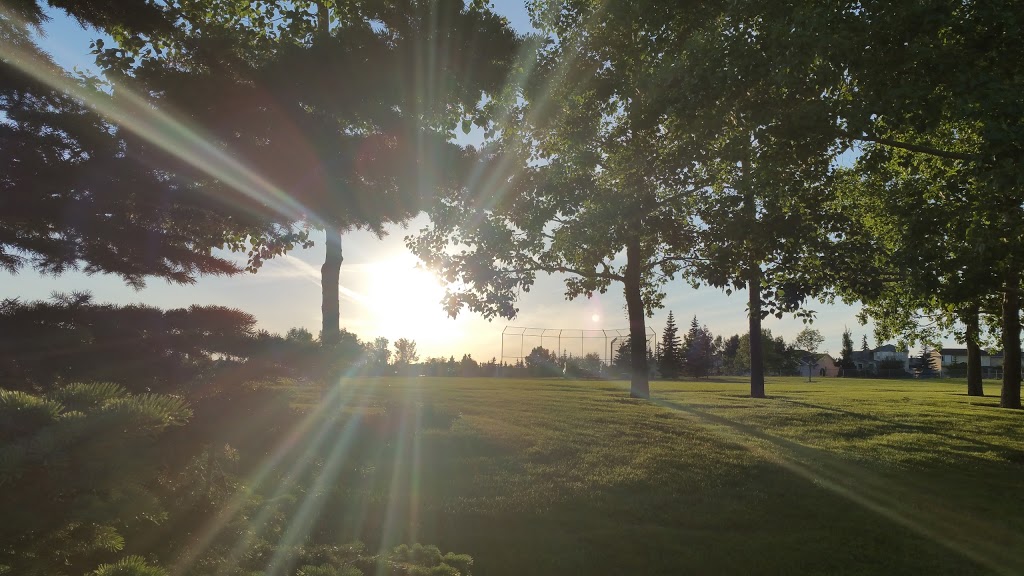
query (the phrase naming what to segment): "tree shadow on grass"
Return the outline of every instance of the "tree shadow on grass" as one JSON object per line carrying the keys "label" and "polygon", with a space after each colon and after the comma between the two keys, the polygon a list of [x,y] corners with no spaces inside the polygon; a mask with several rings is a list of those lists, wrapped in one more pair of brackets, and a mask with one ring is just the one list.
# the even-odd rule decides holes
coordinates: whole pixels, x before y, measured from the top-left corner
{"label": "tree shadow on grass", "polygon": [[827,451],[805,445],[767,432],[759,428],[675,402],[661,401],[659,405],[687,415],[714,432],[732,441],[744,443],[750,451],[882,517],[931,540],[999,574],[1024,574],[1024,536],[976,514],[969,508],[963,508],[954,497],[966,487],[940,485],[934,475],[918,476],[865,468],[844,460]]}
{"label": "tree shadow on grass", "polygon": [[937,427],[918,424],[910,424],[891,420],[872,415],[835,407],[794,400],[787,398],[780,398],[781,401],[791,404],[823,411],[838,413],[858,419],[883,424],[887,427],[899,431],[913,433],[919,433],[931,435],[966,444],[971,444],[979,448],[995,452],[1010,462],[1019,462],[1024,461],[1024,452],[1010,448],[1006,446],[966,437],[953,435]]}

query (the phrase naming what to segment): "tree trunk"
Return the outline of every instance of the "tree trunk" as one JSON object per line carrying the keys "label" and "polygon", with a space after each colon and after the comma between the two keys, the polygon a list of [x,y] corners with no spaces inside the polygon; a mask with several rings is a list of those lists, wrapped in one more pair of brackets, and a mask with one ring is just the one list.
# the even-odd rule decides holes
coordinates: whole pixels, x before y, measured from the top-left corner
{"label": "tree trunk", "polygon": [[340,271],[343,260],[342,247],[342,233],[340,229],[327,227],[325,231],[326,254],[324,263],[321,269],[322,299],[322,321],[321,344],[326,345],[334,345],[340,337],[340,306],[339,297]]}
{"label": "tree trunk", "polygon": [[1021,322],[1020,318],[1021,304],[1019,291],[1020,285],[1019,272],[1014,268],[1010,268],[1004,289],[1002,308],[1003,319],[1002,334],[1002,341],[1004,353],[1003,378],[1000,403],[1000,407],[1021,409]]}
{"label": "tree trunk", "polygon": [[642,297],[641,275],[639,262],[641,258],[639,240],[632,239],[627,243],[626,250],[627,260],[624,278],[624,293],[627,305],[627,313],[629,318],[631,355],[631,383],[630,396],[636,398],[650,398],[646,341],[645,312]]}
{"label": "tree trunk", "polygon": [[[749,246],[747,257],[749,262],[748,277],[749,299],[748,303],[749,313],[749,327],[751,394],[751,398],[765,398],[765,392],[763,343],[761,335],[761,270],[758,260],[754,255],[757,247]],[[758,226],[757,204],[753,190],[748,189],[745,194],[744,203],[748,226]],[[745,171],[746,163],[741,161],[740,168]]]}
{"label": "tree trunk", "polygon": [[749,282],[749,324],[751,388],[751,398],[765,398],[765,392],[764,367],[761,331],[761,298],[760,291],[761,287],[759,267],[752,267]]}
{"label": "tree trunk", "polygon": [[316,19],[317,17],[317,35],[320,40],[325,39],[330,37],[330,21],[329,12],[325,2],[321,0],[316,2],[317,10]]}
{"label": "tree trunk", "polygon": [[[326,251],[325,260],[321,270],[322,298],[322,321],[321,342],[322,346],[332,346],[340,340],[340,302],[339,298],[340,278],[340,269],[343,261],[342,242],[342,232],[340,227],[332,227],[328,225],[325,229],[325,241]],[[319,0],[315,2],[317,8],[316,19],[317,30],[315,41],[320,43],[330,38],[330,16],[328,7],[323,0]]]}
{"label": "tree trunk", "polygon": [[979,334],[979,306],[972,306],[966,313],[965,323],[966,327],[966,343],[968,356],[967,361],[967,396],[984,396],[982,378],[980,346],[978,342]]}

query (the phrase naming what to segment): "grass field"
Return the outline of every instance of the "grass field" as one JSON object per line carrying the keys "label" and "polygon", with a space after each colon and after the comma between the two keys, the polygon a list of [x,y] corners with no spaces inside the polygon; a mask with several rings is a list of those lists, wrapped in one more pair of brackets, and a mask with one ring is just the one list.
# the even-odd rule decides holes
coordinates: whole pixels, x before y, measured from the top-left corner
{"label": "grass field", "polygon": [[[374,546],[406,541],[430,543],[475,557],[475,575],[563,574],[1024,574],[1024,413],[997,409],[997,398],[968,398],[963,383],[818,379],[813,384],[797,379],[768,379],[769,400],[752,400],[742,379],[653,384],[651,402],[628,399],[626,382],[415,378],[348,380],[319,403],[321,413],[346,415],[336,437],[317,445],[322,480],[330,479],[332,495],[319,502],[314,537],[323,540],[360,538]],[[299,392],[295,402],[313,409],[318,403],[312,391]]]}

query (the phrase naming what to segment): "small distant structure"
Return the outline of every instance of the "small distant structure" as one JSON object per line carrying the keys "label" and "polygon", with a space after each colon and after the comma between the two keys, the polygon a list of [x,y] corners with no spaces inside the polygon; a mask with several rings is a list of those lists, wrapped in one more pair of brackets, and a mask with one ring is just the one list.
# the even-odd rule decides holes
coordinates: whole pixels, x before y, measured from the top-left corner
{"label": "small distant structure", "polygon": [[818,356],[814,365],[812,365],[811,370],[814,374],[825,377],[835,377],[839,375],[839,371],[840,369],[836,360],[829,353],[823,353]]}
{"label": "small distant structure", "polygon": [[836,377],[840,375],[840,369],[836,360],[829,353],[816,353],[812,354],[798,349],[795,354],[801,359],[801,364],[798,369],[798,374],[802,376],[825,377]]}
{"label": "small distant structure", "polygon": [[[596,354],[601,364],[608,369],[613,366],[615,354],[615,344],[627,341],[630,334],[630,328],[604,329],[580,329],[527,327],[507,325],[501,331],[500,365],[512,365],[525,362],[531,351],[538,347],[547,349],[556,357],[570,355],[581,358]],[[658,334],[648,325],[646,331],[646,346],[650,356],[658,349]],[[557,364],[552,366],[553,376],[557,376]]]}
{"label": "small distant structure", "polygon": [[858,373],[891,377],[900,377],[908,375],[912,372],[909,351],[899,351],[893,344],[887,344],[868,351],[854,351],[851,357],[855,369]]}
{"label": "small distant structure", "polygon": [[[943,348],[932,352],[933,365],[938,366],[942,377],[966,377],[968,352],[966,348]],[[990,353],[983,348],[980,352],[980,361],[983,378],[1002,378],[1004,363],[1004,351]],[[1024,366],[1024,360],[1021,365]]]}

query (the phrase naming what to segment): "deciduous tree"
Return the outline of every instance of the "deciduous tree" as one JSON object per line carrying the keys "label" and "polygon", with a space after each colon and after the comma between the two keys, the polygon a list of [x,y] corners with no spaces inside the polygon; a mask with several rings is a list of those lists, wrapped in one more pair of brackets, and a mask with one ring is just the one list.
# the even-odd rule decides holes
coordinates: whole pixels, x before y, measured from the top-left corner
{"label": "deciduous tree", "polygon": [[514,303],[522,291],[530,290],[538,273],[566,273],[565,296],[569,299],[606,292],[615,282],[621,284],[629,320],[632,363],[631,396],[649,396],[646,320],[661,304],[664,284],[684,271],[694,248],[691,201],[701,182],[683,163],[665,162],[662,145],[664,131],[657,114],[649,112],[645,89],[654,68],[653,47],[636,43],[631,22],[610,17],[589,1],[557,2],[536,2],[533,16],[543,36],[536,62],[528,62],[532,74],[502,99],[504,121],[488,167],[472,198],[450,198],[432,212],[432,225],[411,242],[415,251],[450,282],[461,287],[448,295],[448,311],[454,315],[464,307],[487,316],[514,317],[518,311]]}
{"label": "deciduous tree", "polygon": [[413,340],[401,338],[394,342],[395,352],[395,362],[396,366],[406,367],[417,362],[419,359],[416,342]]}
{"label": "deciduous tree", "polygon": [[812,367],[816,362],[818,356],[817,351],[818,347],[823,343],[825,339],[818,330],[807,327],[802,330],[796,337],[794,341],[794,346],[799,350],[804,351],[807,355],[806,362],[808,369],[808,381],[811,381],[811,371]]}

